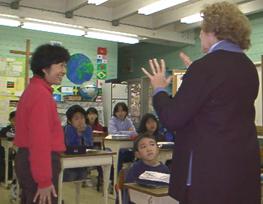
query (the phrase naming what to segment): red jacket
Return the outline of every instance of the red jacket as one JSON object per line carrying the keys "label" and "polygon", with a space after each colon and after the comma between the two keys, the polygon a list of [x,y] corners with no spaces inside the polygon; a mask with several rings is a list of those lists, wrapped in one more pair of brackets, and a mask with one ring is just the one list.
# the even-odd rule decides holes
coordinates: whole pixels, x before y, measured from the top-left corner
{"label": "red jacket", "polygon": [[30,81],[30,83],[22,95],[17,108],[16,117],[16,136],[14,142],[18,147],[28,148],[30,155],[29,159],[33,178],[38,185],[39,188],[50,186],[52,183],[51,152],[61,152],[65,151],[64,138],[63,130],[58,115],[55,102],[52,96],[52,89],[41,77],[34,76]]}
{"label": "red jacket", "polygon": [[104,131],[103,127],[98,123],[97,123],[93,125],[92,126],[92,130],[100,131]]}

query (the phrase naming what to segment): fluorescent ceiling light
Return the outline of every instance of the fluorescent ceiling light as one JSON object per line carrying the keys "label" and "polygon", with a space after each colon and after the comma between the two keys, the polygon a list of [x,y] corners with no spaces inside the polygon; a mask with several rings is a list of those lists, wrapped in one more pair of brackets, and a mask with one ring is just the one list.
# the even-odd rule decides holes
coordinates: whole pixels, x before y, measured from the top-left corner
{"label": "fluorescent ceiling light", "polygon": [[128,33],[113,31],[106,30],[94,28],[89,28],[89,30],[98,32],[111,33],[109,34],[121,35],[134,37],[138,37],[138,35]]}
{"label": "fluorescent ceiling light", "polygon": [[19,17],[17,16],[5,14],[0,14],[0,17],[4,17],[16,19],[19,19]]}
{"label": "fluorescent ceiling light", "polygon": [[62,23],[60,22],[50,21],[38,19],[32,18],[25,18],[25,21],[35,22],[47,24],[54,25],[56,25],[64,27],[77,28],[81,29],[84,27],[80,26],[74,25]]}
{"label": "fluorescent ceiling light", "polygon": [[88,0],[88,3],[91,4],[99,5],[104,3],[105,2],[109,0]]}
{"label": "fluorescent ceiling light", "polygon": [[108,33],[97,32],[93,31],[88,31],[86,35],[84,36],[86,37],[98,39],[110,41],[126,43],[131,44],[135,44],[139,42],[139,39],[134,37],[132,37],[121,35],[116,35]]}
{"label": "fluorescent ceiling light", "polygon": [[64,27],[55,25],[51,25],[42,23],[32,22],[24,22],[22,26],[21,26],[22,28],[36,30],[49,32],[62,34],[78,36],[82,36],[86,33],[84,32],[86,31],[72,27]]}
{"label": "fluorescent ceiling light", "polygon": [[0,25],[9,26],[13,27],[17,27],[22,23],[18,20],[5,18],[0,17]]}
{"label": "fluorescent ceiling light", "polygon": [[153,3],[139,9],[138,12],[140,14],[148,15],[154,13],[168,8],[176,5],[181,4],[190,0],[160,0],[158,1]]}
{"label": "fluorescent ceiling light", "polygon": [[198,22],[203,20],[203,18],[202,18],[200,13],[198,13],[196,14],[182,18],[180,20],[181,23],[184,23],[189,24]]}
{"label": "fluorescent ceiling light", "polygon": [[0,25],[15,27],[17,27],[21,25],[21,21],[20,23],[18,16],[8,15],[4,14],[0,14]]}

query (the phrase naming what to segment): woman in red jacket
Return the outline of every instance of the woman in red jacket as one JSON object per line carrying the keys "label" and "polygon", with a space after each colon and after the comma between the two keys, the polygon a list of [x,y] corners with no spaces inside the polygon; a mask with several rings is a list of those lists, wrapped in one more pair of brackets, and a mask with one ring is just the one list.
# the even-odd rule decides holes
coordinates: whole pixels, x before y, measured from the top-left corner
{"label": "woman in red jacket", "polygon": [[19,149],[15,161],[15,167],[18,181],[22,191],[21,199],[23,204],[32,204],[36,202],[40,204],[57,204],[57,191],[58,177],[60,170],[60,153],[65,151],[64,138],[63,130],[58,115],[55,102],[52,96],[52,90],[51,85],[60,85],[62,80],[66,72],[66,63],[69,58],[69,54],[67,50],[61,46],[46,44],[38,47],[33,54],[31,61],[31,68],[33,75],[28,86],[26,88],[21,97],[17,108],[16,117],[16,136],[14,142]]}

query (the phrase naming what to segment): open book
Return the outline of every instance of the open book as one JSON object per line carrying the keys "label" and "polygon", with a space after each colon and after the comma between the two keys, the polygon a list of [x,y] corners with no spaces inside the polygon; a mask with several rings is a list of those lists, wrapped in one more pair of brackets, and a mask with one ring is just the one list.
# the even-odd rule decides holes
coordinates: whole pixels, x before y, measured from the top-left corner
{"label": "open book", "polygon": [[147,180],[152,181],[161,182],[169,184],[170,176],[170,174],[163,173],[151,171],[146,171],[140,175],[139,178],[139,179],[143,180]]}

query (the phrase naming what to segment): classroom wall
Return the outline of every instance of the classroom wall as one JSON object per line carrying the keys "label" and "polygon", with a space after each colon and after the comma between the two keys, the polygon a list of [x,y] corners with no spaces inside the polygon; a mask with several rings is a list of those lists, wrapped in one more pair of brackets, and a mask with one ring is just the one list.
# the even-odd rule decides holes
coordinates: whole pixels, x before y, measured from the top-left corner
{"label": "classroom wall", "polygon": [[62,42],[62,45],[68,49],[71,54],[80,53],[84,54],[90,58],[96,70],[96,63],[97,47],[106,47],[108,52],[108,79],[112,79],[117,78],[117,66],[118,50],[117,52],[118,47],[117,43],[113,42],[106,41],[86,38],[84,37],[72,36],[45,32],[29,30],[20,28],[15,28],[3,26],[0,26],[0,57],[21,57],[21,55],[16,55],[9,53],[9,50],[25,50],[26,44],[26,39],[31,39],[31,51],[41,44],[50,42],[51,41],[57,41]]}
{"label": "classroom wall", "polygon": [[[148,59],[153,57],[165,59],[168,69],[183,69],[185,68],[181,61],[178,57],[179,51],[183,51],[189,55],[191,59],[196,59],[202,56],[202,54],[200,50],[199,29],[195,29],[195,38],[196,42],[195,45],[186,46],[182,48],[178,48],[166,46],[150,44],[145,43],[143,44],[135,45],[119,48],[118,71],[118,77],[121,81],[136,78],[143,76],[143,74],[140,68],[143,67],[148,67]],[[253,62],[261,62],[261,55],[263,55],[263,25],[262,27],[263,19],[263,12],[260,13],[254,14],[249,16],[252,28],[251,39],[252,47],[245,53],[251,58]]]}
{"label": "classroom wall", "polygon": [[[19,98],[18,96],[23,92],[24,86],[24,73],[20,71],[18,75],[13,75],[5,70],[15,67],[13,65],[7,66],[8,63],[5,62],[6,58],[14,58],[19,61],[21,61],[20,65],[24,65],[25,56],[21,55],[11,54],[9,50],[18,50],[25,51],[26,47],[26,41],[28,38],[31,42],[31,52],[33,52],[36,47],[42,44],[52,41],[56,41],[61,42],[63,46],[69,50],[70,54],[82,53],[89,57],[94,66],[94,73],[91,80],[95,83],[96,79],[96,73],[97,65],[96,61],[97,55],[97,47],[103,47],[107,48],[107,55],[108,59],[107,68],[108,79],[113,79],[117,78],[117,72],[118,44],[114,42],[105,41],[85,38],[85,37],[70,36],[66,35],[37,31],[30,30],[19,28],[15,28],[3,26],[0,26],[0,89],[0,127],[5,126],[8,122],[8,115],[10,111],[14,110],[16,106],[16,102]],[[62,83],[62,86],[76,86],[64,76]],[[15,84],[13,88],[7,87],[10,82]],[[32,75],[31,71],[29,74]]]}

